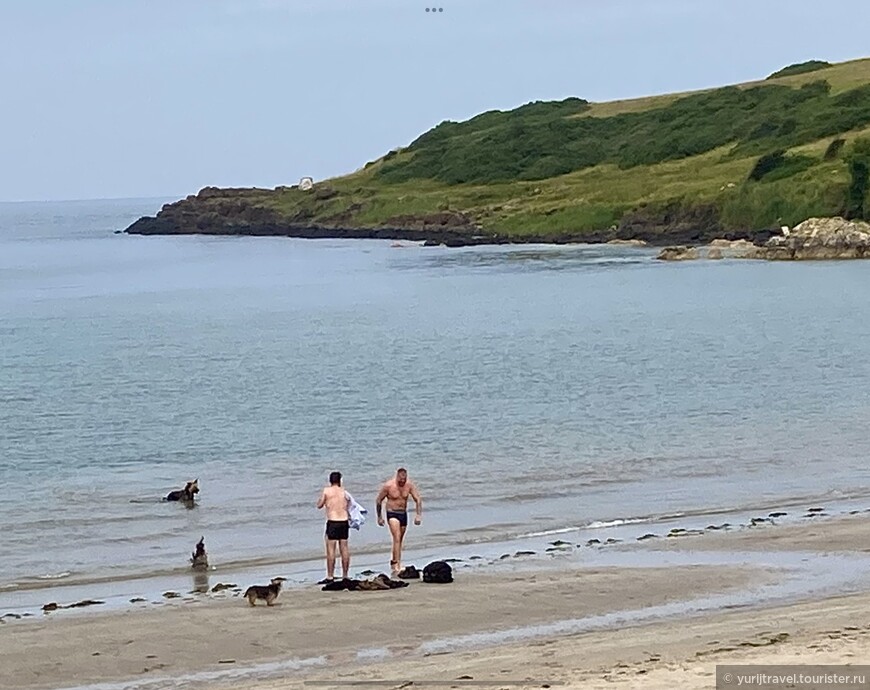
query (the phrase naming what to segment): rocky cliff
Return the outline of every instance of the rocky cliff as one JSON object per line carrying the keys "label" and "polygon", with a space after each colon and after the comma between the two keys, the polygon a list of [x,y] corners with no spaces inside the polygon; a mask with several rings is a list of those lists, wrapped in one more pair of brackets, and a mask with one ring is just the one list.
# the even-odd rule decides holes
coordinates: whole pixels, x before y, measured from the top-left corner
{"label": "rocky cliff", "polygon": [[830,260],[870,258],[870,224],[862,221],[850,221],[840,217],[826,218],[810,218],[792,229],[782,228],[781,233],[771,237],[761,246],[740,240],[734,241],[718,239],[704,246],[690,246],[682,245],[665,247],[656,258],[666,261],[678,261],[698,259],[718,259],[727,258],[781,260]]}
{"label": "rocky cliff", "polygon": [[793,229],[770,239],[761,250],[760,258],[775,260],[820,260],[870,258],[870,224],[862,221],[849,221],[839,217],[831,218],[811,218],[798,225]]}
{"label": "rocky cliff", "polygon": [[300,191],[296,188],[224,188],[206,187],[197,194],[163,206],[156,216],[140,218],[124,231],[129,234],[152,235],[194,234],[221,235],[282,236],[313,239],[326,238],[379,239],[418,241],[433,245],[459,246],[485,244],[530,243],[603,243],[612,241],[635,242],[663,246],[677,242],[694,245],[720,238],[758,243],[766,241],[774,231],[768,229],[729,231],[722,227],[717,209],[711,205],[690,206],[676,202],[661,205],[643,204],[625,213],[618,224],[596,230],[509,233],[489,225],[485,228],[474,213],[450,210],[388,215],[378,222],[367,222],[361,218],[367,205],[326,184],[319,184],[310,191]]}

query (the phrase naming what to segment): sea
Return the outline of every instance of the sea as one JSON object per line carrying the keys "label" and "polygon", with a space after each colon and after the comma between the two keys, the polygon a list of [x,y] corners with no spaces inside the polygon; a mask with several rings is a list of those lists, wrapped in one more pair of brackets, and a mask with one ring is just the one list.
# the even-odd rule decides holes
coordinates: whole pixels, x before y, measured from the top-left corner
{"label": "sea", "polygon": [[[417,549],[466,549],[577,530],[738,511],[870,499],[870,262],[658,262],[655,249],[602,245],[527,245],[450,248],[391,241],[188,236],[142,237],[118,233],[141,215],[153,215],[168,198],[0,204],[0,592],[7,596],[64,582],[86,584],[188,573],[190,552],[203,536],[212,562],[225,569],[320,562],[324,517],[315,504],[331,470],[342,471],[347,489],[369,510],[370,520],[350,537],[352,551],[389,562],[389,536],[374,522],[374,499],[382,482],[404,466],[423,497],[423,523],[409,528],[408,543]],[[194,509],[160,499],[196,477],[202,489]]]}

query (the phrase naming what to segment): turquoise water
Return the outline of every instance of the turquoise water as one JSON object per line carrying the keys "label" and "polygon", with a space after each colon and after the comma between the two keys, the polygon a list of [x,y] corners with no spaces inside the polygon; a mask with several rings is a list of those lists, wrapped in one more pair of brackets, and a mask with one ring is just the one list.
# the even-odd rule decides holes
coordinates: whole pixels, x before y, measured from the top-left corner
{"label": "turquoise water", "polygon": [[[599,522],[870,495],[870,438],[865,430],[870,408],[870,262],[783,264],[754,262],[658,263],[654,251],[615,247],[512,247],[449,249],[371,241],[308,241],[279,238],[130,237],[113,233],[141,215],[155,213],[166,199],[0,205],[0,561],[0,588],[62,579],[122,578],[185,567],[195,541],[204,535],[213,563],[267,563],[315,557],[321,549],[322,517],[313,505],[330,470],[344,471],[348,488],[369,510],[380,483],[400,465],[408,467],[426,501],[424,524],[408,535],[417,547],[491,540]],[[201,502],[193,511],[158,499],[194,476],[201,480]],[[353,536],[353,548],[388,553],[387,536],[372,523]]]}

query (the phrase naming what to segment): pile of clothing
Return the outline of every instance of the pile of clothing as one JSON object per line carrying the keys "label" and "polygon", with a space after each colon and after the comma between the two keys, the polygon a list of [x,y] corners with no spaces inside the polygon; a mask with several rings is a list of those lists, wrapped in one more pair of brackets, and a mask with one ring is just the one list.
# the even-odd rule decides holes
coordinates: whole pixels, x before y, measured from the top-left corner
{"label": "pile of clothing", "polygon": [[409,583],[399,580],[395,580],[382,573],[370,579],[364,580],[349,579],[344,579],[328,582],[322,587],[322,591],[340,591],[344,590],[355,591],[369,591],[393,589],[407,587]]}
{"label": "pile of clothing", "polygon": [[405,568],[397,574],[398,579],[393,579],[383,573],[367,580],[346,579],[331,581],[321,581],[323,591],[340,591],[344,590],[357,591],[370,591],[395,589],[409,586],[407,582],[402,580],[415,579],[421,579],[421,573],[423,582],[430,583],[453,583],[452,569],[449,563],[442,561],[435,561],[425,566],[421,572],[412,565]]}

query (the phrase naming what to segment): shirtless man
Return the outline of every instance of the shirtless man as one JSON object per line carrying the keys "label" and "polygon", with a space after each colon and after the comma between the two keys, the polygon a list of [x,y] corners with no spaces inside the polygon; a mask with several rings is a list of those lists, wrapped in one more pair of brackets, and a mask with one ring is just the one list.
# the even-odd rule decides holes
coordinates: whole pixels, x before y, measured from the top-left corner
{"label": "shirtless man", "polygon": [[406,469],[398,468],[395,477],[387,481],[381,489],[376,499],[376,508],[377,522],[379,526],[384,526],[385,522],[382,513],[382,503],[386,498],[386,518],[392,537],[392,547],[391,570],[394,575],[402,570],[401,557],[404,536],[408,525],[407,504],[409,496],[415,503],[415,512],[414,525],[420,525],[422,517],[422,500],[416,487],[408,478]]}
{"label": "shirtless man", "polygon": [[324,488],[317,504],[318,509],[326,508],[326,533],[325,538],[327,577],[327,581],[333,581],[336,557],[336,545],[340,552],[343,578],[348,579],[350,559],[348,544],[349,524],[348,504],[347,495],[341,484],[342,477],[341,472],[331,472],[329,479],[330,485]]}

